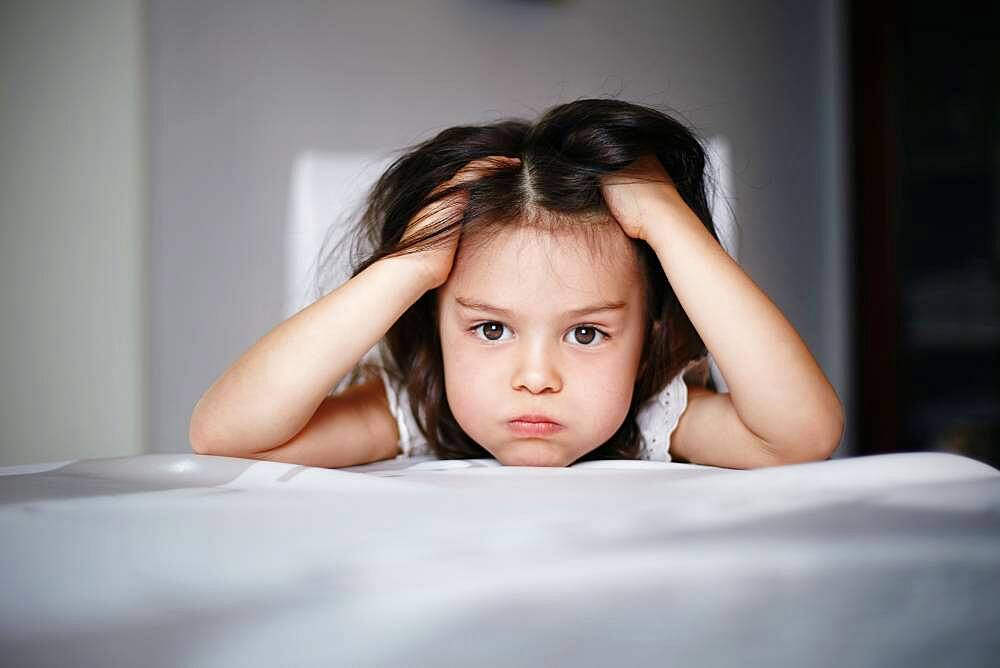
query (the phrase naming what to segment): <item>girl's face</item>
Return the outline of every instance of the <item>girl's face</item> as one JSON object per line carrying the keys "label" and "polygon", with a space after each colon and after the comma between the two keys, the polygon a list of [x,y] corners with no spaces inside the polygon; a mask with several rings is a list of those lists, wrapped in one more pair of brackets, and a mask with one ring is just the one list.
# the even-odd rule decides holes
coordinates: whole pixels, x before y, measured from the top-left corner
{"label": "girl's face", "polygon": [[[618,430],[628,413],[644,340],[644,295],[641,271],[632,243],[617,225],[602,226],[596,240],[602,250],[595,254],[588,242],[571,232],[556,233],[515,225],[480,246],[460,246],[448,281],[438,289],[438,317],[447,398],[454,417],[463,430],[504,465],[541,466],[566,466],[605,442]],[[531,425],[515,419],[524,416],[556,423]]]}

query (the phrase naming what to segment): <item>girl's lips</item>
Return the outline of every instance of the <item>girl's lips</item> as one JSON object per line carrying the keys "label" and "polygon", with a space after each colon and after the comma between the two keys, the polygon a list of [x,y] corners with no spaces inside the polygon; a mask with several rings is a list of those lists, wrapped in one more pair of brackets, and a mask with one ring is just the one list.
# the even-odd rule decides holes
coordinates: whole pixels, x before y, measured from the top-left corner
{"label": "girl's lips", "polygon": [[561,424],[551,421],[542,416],[522,416],[508,421],[508,428],[518,434],[529,436],[543,436],[553,434],[564,429]]}
{"label": "girl's lips", "polygon": [[511,421],[543,423],[548,423],[559,424],[557,421],[543,414],[524,414],[511,418]]}

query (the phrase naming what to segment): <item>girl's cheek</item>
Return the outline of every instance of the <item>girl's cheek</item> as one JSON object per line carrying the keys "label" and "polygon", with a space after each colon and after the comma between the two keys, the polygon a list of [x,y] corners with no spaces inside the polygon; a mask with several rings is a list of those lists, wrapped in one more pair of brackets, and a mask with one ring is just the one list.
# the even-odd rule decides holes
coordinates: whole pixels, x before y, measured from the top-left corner
{"label": "girl's cheek", "polygon": [[452,371],[460,372],[465,364],[478,362],[474,344],[467,339],[469,338],[460,333],[456,333],[442,340],[443,351],[443,356],[446,360],[450,360],[454,368]]}
{"label": "girl's cheek", "polygon": [[451,410],[460,427],[471,437],[482,444],[488,440],[488,425],[495,420],[496,402],[497,393],[496,388],[497,379],[490,374],[495,373],[486,362],[483,352],[467,342],[455,341],[452,346],[443,348],[443,356],[445,363],[445,387],[447,399]]}
{"label": "girl's cheek", "polygon": [[467,340],[459,334],[442,340],[442,355],[444,362],[446,382],[453,389],[465,387],[471,388],[482,382],[485,375],[489,373],[489,367],[486,363],[486,357],[475,343]]}
{"label": "girl's cheek", "polygon": [[446,363],[446,388],[453,399],[473,411],[479,403],[495,403],[495,399],[507,389],[503,366],[483,351],[476,350],[474,346],[458,346],[446,354],[450,359],[450,363]]}

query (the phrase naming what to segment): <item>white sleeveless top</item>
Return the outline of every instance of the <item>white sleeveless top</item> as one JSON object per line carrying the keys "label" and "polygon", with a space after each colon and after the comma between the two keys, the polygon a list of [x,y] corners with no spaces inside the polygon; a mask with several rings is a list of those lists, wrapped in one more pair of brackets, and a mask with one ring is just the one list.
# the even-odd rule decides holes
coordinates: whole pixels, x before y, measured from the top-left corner
{"label": "white sleeveless top", "polygon": [[[669,450],[671,434],[676,428],[680,418],[687,406],[688,391],[683,376],[689,367],[702,360],[695,360],[673,378],[664,389],[641,406],[636,417],[641,437],[640,442],[639,459],[666,462],[672,461]],[[420,432],[412,413],[408,392],[391,380],[383,367],[378,365],[378,370],[386,390],[390,411],[396,420],[400,437],[399,443],[403,457],[433,456],[433,452]]]}

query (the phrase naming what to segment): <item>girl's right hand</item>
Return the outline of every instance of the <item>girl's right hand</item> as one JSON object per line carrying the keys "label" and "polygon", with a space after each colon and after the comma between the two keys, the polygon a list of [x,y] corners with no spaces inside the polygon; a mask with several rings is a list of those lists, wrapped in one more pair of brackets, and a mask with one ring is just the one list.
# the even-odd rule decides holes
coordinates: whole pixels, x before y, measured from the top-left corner
{"label": "girl's right hand", "polygon": [[[402,256],[416,261],[429,284],[428,289],[434,289],[446,282],[453,265],[461,230],[459,226],[454,228],[446,238],[446,244]],[[467,193],[460,191],[428,205],[417,214],[409,223],[402,238],[404,242],[425,229],[432,228],[444,220],[460,214],[467,202]],[[504,156],[491,156],[471,161],[464,166],[450,179],[440,184],[432,191],[432,196],[450,187],[479,179],[490,171],[520,164],[520,158]]]}

